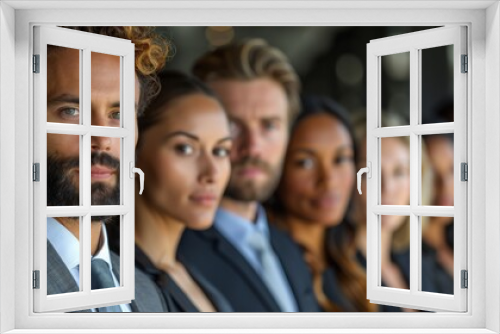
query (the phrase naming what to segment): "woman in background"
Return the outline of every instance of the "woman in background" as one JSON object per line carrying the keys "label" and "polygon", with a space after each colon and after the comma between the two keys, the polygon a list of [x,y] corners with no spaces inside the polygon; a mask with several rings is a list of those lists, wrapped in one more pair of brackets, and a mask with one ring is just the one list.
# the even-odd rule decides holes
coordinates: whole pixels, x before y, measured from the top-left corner
{"label": "woman in background", "polygon": [[[404,289],[409,289],[410,279],[410,216],[382,215],[380,219],[381,225],[380,255],[381,261],[381,274],[382,286]],[[381,139],[381,154],[380,158],[381,174],[381,205],[410,205],[410,146],[409,137],[389,137]],[[366,183],[362,182],[362,194],[355,197],[353,215],[353,219],[356,223],[356,244],[358,261],[366,268],[367,245],[366,240],[367,236],[366,223]],[[356,127],[356,136],[359,140],[360,159],[358,168],[366,166],[366,121],[361,120]],[[429,181],[431,176],[427,165],[425,146],[422,144],[422,202],[428,201],[430,191]],[[403,124],[396,115],[384,115],[383,126],[397,126]],[[431,273],[423,277],[422,286],[423,290],[428,289],[433,286]],[[389,306],[381,306],[380,310],[390,312],[409,311],[413,310]],[[422,259],[424,273],[428,271],[429,261]],[[426,226],[426,217],[422,217],[422,226]]]}
{"label": "woman in background", "polygon": [[[454,259],[453,248],[453,217],[430,217],[428,221],[428,226],[423,232],[422,252],[427,256],[432,257],[435,261],[435,265],[432,271],[435,278],[435,289],[428,292],[436,292],[440,293],[453,294]],[[453,134],[441,134],[425,136],[425,142],[428,149],[429,159],[434,175],[434,185],[432,202],[427,205],[444,206],[454,206],[454,155]]]}
{"label": "woman in background", "polygon": [[374,311],[377,307],[366,300],[366,277],[363,270],[356,261],[352,228],[345,218],[354,186],[356,153],[352,131],[342,108],[330,99],[321,97],[311,97],[303,99],[303,108],[292,128],[281,180],[276,193],[270,205],[271,221],[289,232],[293,239],[303,248],[305,259],[312,271],[314,291],[320,305],[324,311]]}
{"label": "woman in background", "polygon": [[179,240],[185,228],[198,229],[205,229],[211,226],[217,206],[228,181],[230,173],[229,154],[231,147],[229,124],[223,108],[213,93],[206,86],[196,79],[177,72],[165,72],[160,75],[161,91],[146,110],[144,116],[139,119],[139,140],[137,148],[137,165],[145,174],[145,184],[143,196],[136,196],[136,265],[150,276],[160,287],[170,312],[221,311],[231,311],[231,307],[222,295],[202,276],[180,258],[176,259],[176,251]]}

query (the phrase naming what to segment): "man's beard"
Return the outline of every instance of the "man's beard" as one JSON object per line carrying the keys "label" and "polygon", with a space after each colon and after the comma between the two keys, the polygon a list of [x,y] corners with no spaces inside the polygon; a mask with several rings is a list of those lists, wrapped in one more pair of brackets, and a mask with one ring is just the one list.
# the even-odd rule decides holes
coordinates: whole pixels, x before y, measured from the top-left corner
{"label": "man's beard", "polygon": [[[252,201],[263,202],[269,198],[277,186],[281,175],[282,163],[278,166],[274,168],[266,162],[258,158],[252,157],[247,157],[232,164],[232,173],[227,187],[223,196],[239,201],[246,202],[254,202]],[[247,167],[259,168],[263,172],[269,176],[268,180],[263,184],[258,184],[252,180],[245,181],[239,180],[237,174],[238,170]]]}
{"label": "man's beard", "polygon": [[[48,155],[47,158],[47,206],[80,206],[79,195],[79,187],[72,182],[73,177],[69,171],[74,168],[79,168],[79,157],[73,158],[63,159]],[[118,171],[116,174],[117,177],[115,186],[109,186],[101,182],[93,182],[91,185],[91,205],[120,205],[120,181],[119,172],[120,162],[108,154],[100,152],[93,152],[91,156],[91,165],[99,164]],[[104,216],[92,216],[92,221],[103,221],[110,217]]]}

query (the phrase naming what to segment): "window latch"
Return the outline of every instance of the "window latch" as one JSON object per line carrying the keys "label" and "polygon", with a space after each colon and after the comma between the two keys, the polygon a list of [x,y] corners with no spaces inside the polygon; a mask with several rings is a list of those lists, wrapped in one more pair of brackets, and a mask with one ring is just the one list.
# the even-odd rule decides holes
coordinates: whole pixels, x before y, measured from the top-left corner
{"label": "window latch", "polygon": [[139,193],[141,196],[144,188],[144,172],[139,168],[134,167],[134,162],[131,161],[129,164],[129,169],[130,173],[129,175],[131,179],[134,179],[135,175],[134,175],[135,173],[139,174],[140,180],[140,189]]}
{"label": "window latch", "polygon": [[367,167],[363,168],[360,169],[357,173],[357,187],[359,194],[362,194],[361,187],[361,177],[363,173],[366,173],[368,178],[371,178],[371,162],[367,162]]}

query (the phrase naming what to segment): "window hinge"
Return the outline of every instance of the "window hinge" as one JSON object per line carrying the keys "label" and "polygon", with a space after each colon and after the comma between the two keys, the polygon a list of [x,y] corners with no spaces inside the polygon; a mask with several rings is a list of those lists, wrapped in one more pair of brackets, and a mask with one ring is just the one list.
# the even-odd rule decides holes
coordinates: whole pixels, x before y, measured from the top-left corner
{"label": "window hinge", "polygon": [[468,271],[466,270],[461,270],[461,288],[463,289],[467,289],[468,287]]}
{"label": "window hinge", "polygon": [[461,163],[461,181],[468,181],[468,164],[466,163]]}
{"label": "window hinge", "polygon": [[33,73],[40,73],[40,55],[36,54],[34,55],[33,56]]}
{"label": "window hinge", "polygon": [[461,73],[468,73],[468,56],[466,55],[461,55]]}
{"label": "window hinge", "polygon": [[38,182],[40,181],[40,164],[38,163],[34,163],[33,166],[33,181]]}
{"label": "window hinge", "polygon": [[34,270],[33,273],[33,278],[32,276],[33,282],[33,289],[39,289],[40,287],[40,271],[38,270]]}

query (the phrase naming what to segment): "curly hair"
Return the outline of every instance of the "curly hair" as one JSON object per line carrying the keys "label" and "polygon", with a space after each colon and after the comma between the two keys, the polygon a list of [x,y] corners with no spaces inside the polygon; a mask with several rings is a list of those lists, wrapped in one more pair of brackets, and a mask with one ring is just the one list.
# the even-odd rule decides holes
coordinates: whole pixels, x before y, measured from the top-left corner
{"label": "curly hair", "polygon": [[159,34],[155,32],[155,27],[123,26],[64,26],[67,28],[92,33],[129,40],[135,44],[135,64],[136,74],[139,80],[141,89],[139,101],[138,116],[142,115],[147,106],[155,96],[159,94],[161,88],[157,74],[164,66],[166,61],[173,49],[171,43]]}
{"label": "curly hair", "polygon": [[262,78],[269,78],[280,84],[285,91],[288,99],[289,119],[289,123],[292,123],[300,108],[300,82],[298,76],[286,57],[281,51],[276,48],[271,46],[265,41],[261,39],[247,39],[220,47],[203,55],[195,64],[192,73],[206,83],[212,81],[223,79],[250,80]]}

